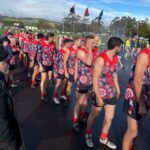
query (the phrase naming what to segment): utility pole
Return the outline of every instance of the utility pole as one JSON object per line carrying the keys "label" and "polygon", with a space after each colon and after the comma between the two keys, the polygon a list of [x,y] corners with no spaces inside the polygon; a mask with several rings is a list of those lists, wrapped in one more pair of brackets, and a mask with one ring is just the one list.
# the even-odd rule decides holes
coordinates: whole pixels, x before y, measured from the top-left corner
{"label": "utility pole", "polygon": [[139,23],[137,21],[137,38],[139,35]]}
{"label": "utility pole", "polygon": [[63,22],[63,26],[62,30],[64,33],[65,28],[64,23],[64,19]]}
{"label": "utility pole", "polygon": [[72,15],[73,23],[73,34],[75,31],[75,18],[76,20],[75,16],[76,18],[75,14]]}

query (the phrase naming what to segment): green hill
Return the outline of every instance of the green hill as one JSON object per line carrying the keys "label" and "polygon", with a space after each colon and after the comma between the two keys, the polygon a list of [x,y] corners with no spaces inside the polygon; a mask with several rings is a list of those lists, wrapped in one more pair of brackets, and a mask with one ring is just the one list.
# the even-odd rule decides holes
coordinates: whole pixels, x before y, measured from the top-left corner
{"label": "green hill", "polygon": [[22,23],[26,26],[36,26],[40,20],[41,21],[46,22],[50,24],[51,26],[60,25],[60,23],[59,22],[55,22],[44,19],[34,18],[20,18],[12,17],[4,16],[0,15],[0,22],[4,23],[5,26],[9,26],[14,24],[12,23]]}

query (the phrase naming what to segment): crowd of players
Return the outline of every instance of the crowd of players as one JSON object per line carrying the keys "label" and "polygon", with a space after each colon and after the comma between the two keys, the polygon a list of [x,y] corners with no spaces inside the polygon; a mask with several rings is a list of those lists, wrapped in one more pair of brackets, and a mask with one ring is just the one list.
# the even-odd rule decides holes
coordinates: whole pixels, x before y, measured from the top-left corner
{"label": "crowd of players", "polygon": [[[94,147],[92,136],[92,127],[103,107],[105,111],[105,117],[104,117],[102,130],[100,136],[100,142],[112,149],[117,149],[116,144],[110,141],[108,134],[113,118],[114,118],[116,105],[121,93],[118,81],[117,66],[119,61],[121,65],[120,57],[117,56],[123,47],[123,41],[117,37],[112,37],[108,40],[107,49],[100,53],[99,51],[100,41],[100,37],[97,35],[89,35],[82,37],[66,37],[62,38],[60,46],[56,46],[54,33],[33,33],[30,30],[25,32],[21,31],[17,33],[12,33],[11,27],[3,36],[0,41],[5,51],[7,51],[9,58],[9,85],[13,88],[18,86],[15,82],[14,77],[14,73],[18,66],[18,62],[22,61],[27,72],[27,76],[31,79],[31,88],[37,88],[37,82],[40,82],[41,96],[41,102],[47,103],[49,98],[48,95],[48,86],[54,86],[53,101],[56,105],[60,105],[60,99],[64,100],[66,106],[68,106],[71,99],[71,93],[73,84],[76,84],[76,102],[74,107],[73,126],[73,130],[78,133],[81,131],[81,123],[86,123],[85,142],[90,149]],[[127,116],[128,127],[124,136],[123,145],[123,150],[133,149],[133,141],[138,132],[138,123],[146,112],[150,106],[150,50],[149,45],[143,51],[138,52],[126,91],[125,100],[123,110],[126,112]],[[92,104],[89,116],[87,114],[87,107],[90,100]],[[129,44],[126,42],[125,46],[129,48]],[[55,47],[60,47],[59,50]]]}

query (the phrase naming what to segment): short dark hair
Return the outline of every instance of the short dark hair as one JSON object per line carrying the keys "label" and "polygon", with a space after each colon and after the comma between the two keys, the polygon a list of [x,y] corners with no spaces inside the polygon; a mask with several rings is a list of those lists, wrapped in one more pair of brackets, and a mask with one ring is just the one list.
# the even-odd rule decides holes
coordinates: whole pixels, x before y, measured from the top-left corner
{"label": "short dark hair", "polygon": [[6,30],[8,31],[10,28],[12,31],[12,28],[10,27]]}
{"label": "short dark hair", "polygon": [[111,37],[108,42],[108,49],[111,50],[115,48],[116,46],[119,47],[123,44],[123,42],[120,38],[116,37]]}
{"label": "short dark hair", "polygon": [[54,34],[49,32],[49,33],[46,34],[45,39],[48,40],[50,38],[56,36]]}
{"label": "short dark hair", "polygon": [[44,37],[43,33],[38,33],[37,35],[37,39],[42,39]]}
{"label": "short dark hair", "polygon": [[2,39],[3,44],[4,42],[8,42],[10,45],[10,40],[6,37]]}
{"label": "short dark hair", "polygon": [[29,34],[28,30],[27,32],[26,30],[25,34]]}
{"label": "short dark hair", "polygon": [[74,42],[82,38],[80,36],[76,36],[72,38],[74,39],[73,40]]}
{"label": "short dark hair", "polygon": [[30,33],[33,31],[30,29],[27,31]]}
{"label": "short dark hair", "polygon": [[73,40],[66,38],[68,39],[64,39],[63,43],[64,45],[68,43],[73,42]]}
{"label": "short dark hair", "polygon": [[94,39],[94,36],[92,35],[88,35],[85,37],[86,41],[90,39]]}

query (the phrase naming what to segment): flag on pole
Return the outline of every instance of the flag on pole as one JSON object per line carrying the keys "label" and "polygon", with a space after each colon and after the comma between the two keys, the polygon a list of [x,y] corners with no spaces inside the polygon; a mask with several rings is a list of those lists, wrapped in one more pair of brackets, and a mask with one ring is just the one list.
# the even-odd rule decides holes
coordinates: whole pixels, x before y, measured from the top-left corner
{"label": "flag on pole", "polygon": [[75,14],[75,5],[73,5],[70,9],[70,13],[73,14]]}
{"label": "flag on pole", "polygon": [[87,7],[84,13],[84,17],[90,16],[89,15],[89,9]]}
{"label": "flag on pole", "polygon": [[97,22],[101,21],[103,14],[103,10],[102,10],[99,15],[99,16],[94,19],[97,20],[99,21]]}

